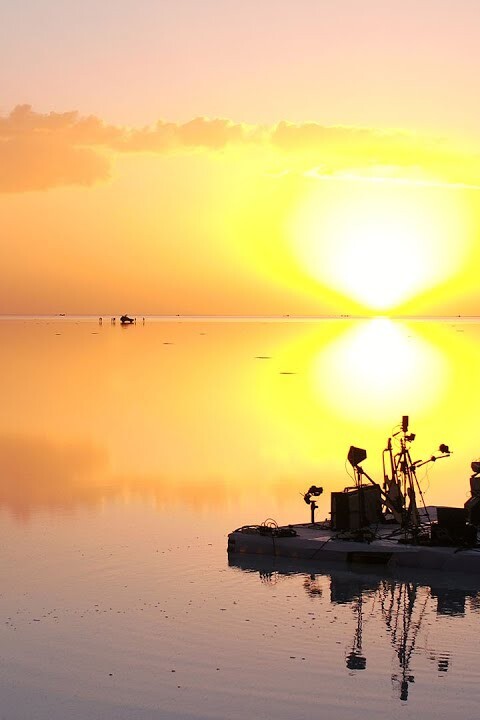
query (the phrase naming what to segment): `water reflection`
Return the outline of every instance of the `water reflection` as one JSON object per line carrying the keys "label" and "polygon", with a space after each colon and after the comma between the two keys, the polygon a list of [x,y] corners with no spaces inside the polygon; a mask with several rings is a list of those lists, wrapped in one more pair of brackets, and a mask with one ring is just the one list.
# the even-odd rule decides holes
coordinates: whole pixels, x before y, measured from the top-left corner
{"label": "water reflection", "polygon": [[55,442],[45,436],[24,436],[17,434],[0,434],[0,466],[2,470],[2,481],[0,485],[0,507],[5,507],[18,519],[25,520],[35,511],[43,508],[53,511],[64,510],[75,506],[96,504],[110,493],[105,485],[103,477],[107,463],[106,453],[100,448],[88,442]]}
{"label": "water reflection", "polygon": [[[330,321],[313,323],[237,323],[179,322],[137,324],[124,333],[118,325],[62,322],[0,322],[2,401],[0,409],[0,504],[22,518],[46,506],[55,512],[85,504],[93,508],[105,500],[147,498],[162,508],[177,504],[219,511],[238,506],[238,525],[272,516],[282,523],[307,519],[299,494],[312,484],[325,487],[318,516],[327,517],[329,493],[350,483],[344,466],[347,449],[351,444],[368,449],[369,473],[381,482],[381,452],[392,428],[403,414],[410,414],[419,457],[428,457],[441,441],[453,447],[453,457],[420,479],[429,504],[462,505],[467,497],[470,462],[480,454],[476,430],[476,419],[480,398],[476,372],[480,361],[480,324],[468,323],[406,323],[386,321]],[[259,513],[251,517],[244,514],[245,503]]]}
{"label": "water reflection", "polygon": [[52,513],[70,511],[75,508],[92,508],[108,501],[119,501],[128,502],[134,499],[153,502],[160,508],[177,505],[198,510],[204,507],[224,507],[228,499],[228,489],[220,479],[210,481],[205,480],[201,486],[188,480],[179,483],[177,478],[157,476],[115,476],[112,472],[112,464],[105,448],[96,446],[86,440],[54,441],[47,437],[6,434],[0,437],[0,465],[3,477],[0,486],[0,508],[7,509],[18,521],[26,521],[36,512],[47,510]]}
{"label": "water reflection", "polygon": [[378,416],[392,417],[392,413],[402,414],[401,409],[407,401],[411,414],[423,413],[437,403],[437,398],[447,383],[447,360],[438,349],[424,338],[412,327],[386,319],[374,319],[353,327],[320,351],[314,360],[313,375],[314,386],[329,405],[335,414],[355,417],[361,422],[370,421],[368,416],[373,412],[378,423]]}
{"label": "water reflection", "polygon": [[261,558],[253,556],[229,556],[229,566],[247,573],[257,573],[262,583],[273,586],[282,581],[296,582],[297,578],[307,595],[315,601],[322,603],[322,611],[326,613],[329,608],[344,607],[349,610],[352,622],[350,631],[343,631],[339,640],[345,642],[345,668],[350,673],[368,671],[368,652],[365,648],[366,641],[379,640],[390,645],[392,652],[392,671],[385,668],[384,679],[391,682],[394,696],[404,702],[408,701],[411,687],[416,678],[415,666],[425,662],[434,663],[439,677],[449,671],[453,658],[452,650],[437,650],[430,645],[430,629],[435,617],[463,618],[467,614],[480,612],[480,585],[471,579],[458,576],[454,580],[441,576],[417,575],[414,579],[373,574],[370,568],[351,570],[330,566],[314,573],[309,572],[307,563],[289,561],[278,558]]}

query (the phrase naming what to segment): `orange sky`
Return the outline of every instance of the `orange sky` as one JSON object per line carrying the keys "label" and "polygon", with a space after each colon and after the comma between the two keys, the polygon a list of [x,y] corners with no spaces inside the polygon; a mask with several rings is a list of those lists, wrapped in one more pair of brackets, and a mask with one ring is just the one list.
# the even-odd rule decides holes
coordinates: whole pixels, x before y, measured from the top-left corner
{"label": "orange sky", "polygon": [[473,0],[402,0],[312,0],[235,3],[229,0],[179,1],[123,0],[112,9],[87,0],[81,6],[69,0],[26,1],[3,12],[4,36],[0,45],[0,249],[2,257],[0,313],[100,313],[311,314],[367,312],[429,314],[478,314],[477,288],[480,164],[477,130],[480,100],[477,90],[480,6]]}

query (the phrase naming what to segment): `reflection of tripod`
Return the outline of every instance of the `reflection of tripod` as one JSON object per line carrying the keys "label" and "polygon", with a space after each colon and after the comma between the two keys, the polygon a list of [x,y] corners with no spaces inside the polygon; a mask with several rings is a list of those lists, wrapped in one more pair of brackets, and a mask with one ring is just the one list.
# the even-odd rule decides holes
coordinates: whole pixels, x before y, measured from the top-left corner
{"label": "reflection of tripod", "polygon": [[396,651],[401,675],[392,674],[392,681],[398,683],[399,689],[399,696],[402,701],[408,701],[409,684],[414,682],[414,677],[410,669],[410,662],[415,650],[417,639],[430,597],[429,593],[426,593],[423,603],[416,619],[414,617],[414,611],[417,598],[417,586],[413,583],[382,581],[383,586],[378,593],[381,611],[390,635],[391,642]]}
{"label": "reflection of tripod", "polygon": [[362,651],[363,616],[363,595],[361,591],[359,595],[355,608],[357,619],[357,625],[352,648],[346,659],[346,667],[350,670],[362,670],[366,669],[367,660]]}

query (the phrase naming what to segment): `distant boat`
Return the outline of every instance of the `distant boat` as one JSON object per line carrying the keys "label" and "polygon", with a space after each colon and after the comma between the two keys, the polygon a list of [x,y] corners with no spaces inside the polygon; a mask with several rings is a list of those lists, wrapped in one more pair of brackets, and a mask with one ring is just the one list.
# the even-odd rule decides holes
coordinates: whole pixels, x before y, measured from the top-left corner
{"label": "distant boat", "polygon": [[122,315],[120,318],[120,323],[123,325],[128,324],[132,324],[135,322],[134,318],[130,317],[127,315]]}

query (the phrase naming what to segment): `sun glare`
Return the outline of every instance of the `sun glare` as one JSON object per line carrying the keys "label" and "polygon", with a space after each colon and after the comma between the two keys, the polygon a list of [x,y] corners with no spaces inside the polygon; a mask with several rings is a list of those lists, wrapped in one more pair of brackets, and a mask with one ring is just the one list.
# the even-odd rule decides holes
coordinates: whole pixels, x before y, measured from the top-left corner
{"label": "sun glare", "polygon": [[434,346],[427,342],[410,327],[399,325],[387,318],[373,318],[358,326],[356,325],[322,351],[314,364],[314,384],[323,401],[328,403],[335,412],[348,417],[378,422],[379,417],[387,418],[393,414],[401,415],[405,408],[419,414],[432,407],[441,395],[440,389],[446,386],[447,371],[443,359]]}
{"label": "sun glare", "polygon": [[386,311],[396,308],[419,293],[433,287],[455,273],[463,261],[466,234],[461,214],[451,193],[448,201],[439,202],[439,198],[426,188],[415,194],[413,190],[388,187],[370,188],[366,191],[346,196],[338,194],[327,204],[313,195],[297,213],[292,232],[294,252],[308,273],[328,287],[349,297],[371,310]]}

